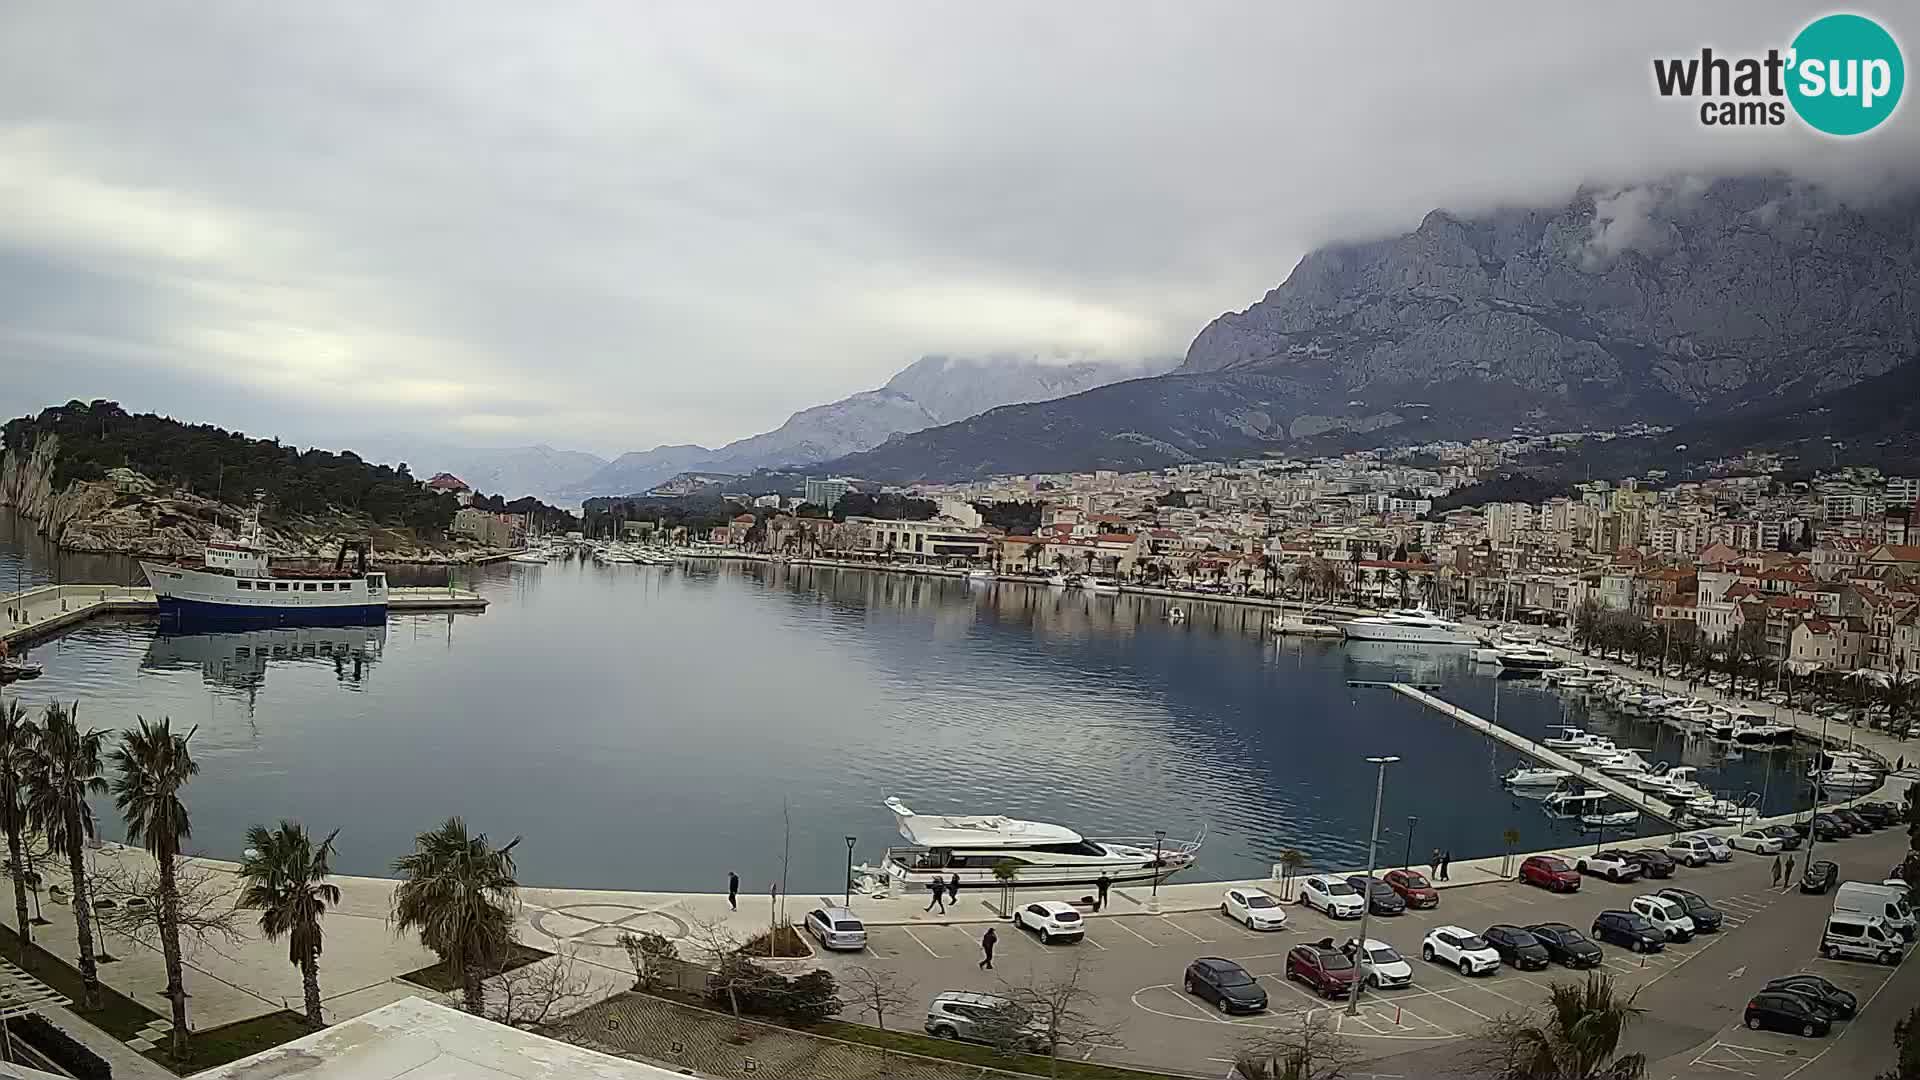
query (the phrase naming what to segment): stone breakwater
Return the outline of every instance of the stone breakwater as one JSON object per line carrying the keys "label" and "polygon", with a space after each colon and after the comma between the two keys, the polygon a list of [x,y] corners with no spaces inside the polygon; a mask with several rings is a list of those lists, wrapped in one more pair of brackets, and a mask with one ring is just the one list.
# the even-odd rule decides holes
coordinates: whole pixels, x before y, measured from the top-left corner
{"label": "stone breakwater", "polygon": [[[58,436],[47,436],[25,450],[8,449],[0,458],[0,505],[35,523],[40,533],[60,549],[78,553],[197,559],[207,544],[244,516],[244,508],[185,492],[163,490],[155,482],[131,468],[112,469],[102,480],[71,481],[57,490],[53,480],[59,445]],[[342,515],[338,519],[302,521],[297,527],[263,524],[263,539],[270,553],[282,559],[331,559],[337,550],[335,538],[373,535],[379,559],[384,562],[466,563],[497,555],[491,549],[458,547],[451,544],[422,544],[402,534]]]}

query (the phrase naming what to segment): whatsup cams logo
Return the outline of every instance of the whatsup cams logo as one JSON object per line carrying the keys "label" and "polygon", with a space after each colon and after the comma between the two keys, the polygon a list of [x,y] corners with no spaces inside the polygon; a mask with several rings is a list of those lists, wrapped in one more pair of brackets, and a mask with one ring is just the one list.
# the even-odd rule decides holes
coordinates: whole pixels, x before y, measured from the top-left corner
{"label": "whatsup cams logo", "polygon": [[1698,122],[1707,127],[1784,126],[1790,113],[1815,130],[1834,136],[1860,136],[1880,126],[1897,108],[1904,86],[1904,62],[1895,38],[1874,20],[1855,14],[1830,14],[1807,24],[1785,50],[1769,49],[1764,56],[1724,56],[1704,47],[1698,56],[1654,59],[1654,84],[1662,98],[1698,99]]}

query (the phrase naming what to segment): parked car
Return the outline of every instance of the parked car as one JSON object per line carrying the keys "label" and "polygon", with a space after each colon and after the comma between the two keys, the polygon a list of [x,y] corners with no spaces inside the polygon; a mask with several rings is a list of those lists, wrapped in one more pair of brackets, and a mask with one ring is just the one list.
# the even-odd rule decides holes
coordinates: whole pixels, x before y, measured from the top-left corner
{"label": "parked car", "polygon": [[1723,913],[1698,894],[1689,890],[1670,887],[1659,891],[1656,895],[1679,904],[1693,921],[1696,931],[1703,933],[1717,932],[1721,928],[1724,917]]}
{"label": "parked car", "polygon": [[1360,918],[1365,904],[1359,894],[1343,879],[1329,875],[1309,875],[1302,879],[1300,903],[1323,912],[1333,918]]}
{"label": "parked car", "polygon": [[1078,941],[1084,936],[1085,923],[1079,911],[1069,904],[1061,901],[1036,901],[1016,909],[1013,922],[1016,927],[1034,932],[1045,945],[1057,941]]}
{"label": "parked car", "polygon": [[1885,827],[1898,823],[1902,818],[1901,808],[1890,803],[1876,801],[1857,803],[1850,807],[1853,812],[1879,827]]}
{"label": "parked car", "polygon": [[998,1043],[1003,1033],[1010,1030],[1019,1032],[1018,1040],[1028,1051],[1043,1052],[1048,1046],[1047,1032],[1014,1002],[1001,996],[965,991],[948,990],[936,995],[929,1005],[923,1030],[936,1037],[986,1043]]}
{"label": "parked car", "polygon": [[1611,849],[1603,854],[1612,854],[1640,868],[1643,878],[1667,878],[1673,874],[1676,864],[1668,855],[1656,848],[1638,848],[1636,849]]}
{"label": "parked car", "polygon": [[1723,862],[1731,859],[1731,850],[1721,838],[1709,834],[1695,833],[1681,836],[1668,843],[1663,850],[1677,862],[1694,868],[1713,862]]}
{"label": "parked car", "polygon": [[802,923],[824,948],[831,950],[862,950],[868,945],[868,935],[863,923],[851,910],[843,907],[828,907],[811,910]]}
{"label": "parked car", "polygon": [[1827,860],[1818,860],[1811,863],[1805,868],[1799,887],[1801,892],[1807,894],[1825,894],[1839,881],[1839,872],[1836,864]]}
{"label": "parked car", "polygon": [[1574,969],[1599,967],[1604,961],[1604,951],[1576,929],[1564,923],[1543,923],[1526,927],[1543,946],[1553,960]]}
{"label": "parked car", "polygon": [[1809,973],[1801,973],[1769,980],[1765,985],[1766,990],[1799,993],[1812,998],[1836,1019],[1850,1018],[1856,1014],[1858,1007],[1858,998],[1854,994],[1839,987],[1821,976]]}
{"label": "parked car", "polygon": [[1499,955],[1503,962],[1519,970],[1538,970],[1547,968],[1551,962],[1551,956],[1547,948],[1529,931],[1517,926],[1498,924],[1489,927],[1481,936]]}
{"label": "parked car", "polygon": [[1597,915],[1591,929],[1591,936],[1598,941],[1624,946],[1635,952],[1658,952],[1664,949],[1666,941],[1664,933],[1655,927],[1643,916],[1624,910],[1604,910]]}
{"label": "parked car", "polygon": [[1712,861],[1719,862],[1729,862],[1732,858],[1733,850],[1724,838],[1715,833],[1705,832],[1697,832],[1689,835],[1705,842],[1712,857]]}
{"label": "parked car", "polygon": [[1810,833],[1819,840],[1823,841],[1843,839],[1852,835],[1852,830],[1850,826],[1826,812],[1814,813],[1807,821],[1794,822],[1791,827],[1804,837]]}
{"label": "parked car", "polygon": [[1601,852],[1580,858],[1574,869],[1581,874],[1596,874],[1616,883],[1637,880],[1641,872],[1638,866],[1611,852]]}
{"label": "parked car", "polygon": [[1422,957],[1429,962],[1444,963],[1457,967],[1464,976],[1497,971],[1501,963],[1500,954],[1481,937],[1461,927],[1446,925],[1430,930],[1423,940]]}
{"label": "parked car", "polygon": [[1656,895],[1644,895],[1633,898],[1629,904],[1629,910],[1644,918],[1663,934],[1668,942],[1683,942],[1691,940],[1696,931],[1693,921],[1678,902]]}
{"label": "parked car", "polygon": [[1744,1011],[1744,1023],[1751,1030],[1769,1030],[1795,1032],[1807,1037],[1825,1036],[1831,1030],[1831,1018],[1826,1011],[1801,995],[1784,991],[1762,990],[1751,998]]}
{"label": "parked car", "polygon": [[1403,898],[1410,909],[1424,909],[1437,907],[1439,903],[1439,894],[1424,877],[1414,870],[1389,870],[1382,879]]}
{"label": "parked car", "polygon": [[1891,965],[1898,964],[1904,953],[1904,938],[1881,918],[1850,913],[1836,913],[1828,919],[1820,948],[1821,955],[1829,959],[1853,959],[1872,960]]}
{"label": "parked car", "polygon": [[1287,915],[1279,900],[1263,890],[1236,887],[1226,890],[1221,907],[1221,914],[1245,925],[1248,929],[1262,931],[1284,929],[1287,923]]}
{"label": "parked car", "polygon": [[1829,811],[1833,816],[1846,824],[1857,834],[1869,833],[1876,830],[1879,826],[1862,815],[1850,809],[1840,808]]}
{"label": "parked car", "polygon": [[1780,824],[1765,827],[1761,831],[1781,841],[1783,851],[1796,851],[1802,846],[1803,834],[1796,831],[1792,826]]}
{"label": "parked car", "polygon": [[1519,880],[1555,892],[1571,892],[1579,890],[1581,881],[1579,874],[1559,856],[1529,856],[1522,862],[1519,871]]}
{"label": "parked car", "polygon": [[[1365,955],[1360,958],[1361,968],[1369,985],[1377,989],[1402,987],[1412,984],[1412,967],[1390,944],[1369,937],[1365,942]],[[1350,939],[1343,948],[1348,955],[1354,955],[1359,949],[1359,941]]]}
{"label": "parked car", "polygon": [[1734,849],[1746,851],[1758,855],[1769,856],[1778,854],[1785,849],[1783,842],[1778,838],[1761,829],[1753,829],[1738,834],[1728,839],[1727,843]]}
{"label": "parked car", "polygon": [[1339,999],[1351,996],[1353,984],[1359,976],[1357,967],[1353,958],[1333,945],[1330,938],[1320,943],[1298,945],[1289,950],[1284,965],[1287,979],[1299,982],[1325,997]]}
{"label": "parked car", "polygon": [[1202,957],[1191,962],[1185,972],[1183,985],[1187,993],[1214,1004],[1221,1013],[1253,1013],[1263,1011],[1268,1005],[1267,993],[1243,967],[1231,960],[1214,957]]}
{"label": "parked car", "polygon": [[1355,875],[1346,879],[1349,886],[1366,899],[1373,915],[1403,915],[1407,909],[1406,901],[1383,880],[1362,875]]}

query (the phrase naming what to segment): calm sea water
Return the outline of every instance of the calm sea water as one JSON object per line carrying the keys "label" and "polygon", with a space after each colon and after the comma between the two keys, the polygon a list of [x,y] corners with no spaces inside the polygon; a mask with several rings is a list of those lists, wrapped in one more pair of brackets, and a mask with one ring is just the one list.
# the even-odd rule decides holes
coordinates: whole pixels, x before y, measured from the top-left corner
{"label": "calm sea water", "polygon": [[[718,890],[733,869],[752,890],[780,877],[784,849],[793,889],[837,890],[850,834],[863,861],[896,838],[882,798],[897,794],[920,811],[999,812],[1070,824],[1092,835],[1207,837],[1197,878],[1262,876],[1285,848],[1300,848],[1321,868],[1364,864],[1375,780],[1366,755],[1401,754],[1387,776],[1379,861],[1397,865],[1410,845],[1417,863],[1437,845],[1463,859],[1503,851],[1502,832],[1517,828],[1522,849],[1573,843],[1577,835],[1498,786],[1514,755],[1387,690],[1349,687],[1349,680],[1411,679],[1442,684],[1441,696],[1530,734],[1560,721],[1570,707],[1541,685],[1491,679],[1455,653],[1355,644],[1273,642],[1258,610],[1191,602],[1186,623],[1166,622],[1166,601],[868,573],[704,562],[675,568],[501,565],[453,572],[493,602],[486,614],[394,616],[385,627],[181,634],[141,620],[92,623],[32,649],[48,674],[7,689],[31,706],[78,699],[83,720],[109,728],[160,715],[191,726],[202,771],[187,793],[198,849],[234,858],[247,824],[291,817],[339,834],[341,871],[380,874],[416,833],[455,813],[501,840],[518,834],[525,883],[646,890]],[[1577,710],[1571,719],[1704,769],[1714,789],[1765,792],[1774,808],[1804,797],[1797,757],[1729,753],[1724,746]],[[14,523],[0,517],[0,582],[130,580],[124,559],[53,558]]]}

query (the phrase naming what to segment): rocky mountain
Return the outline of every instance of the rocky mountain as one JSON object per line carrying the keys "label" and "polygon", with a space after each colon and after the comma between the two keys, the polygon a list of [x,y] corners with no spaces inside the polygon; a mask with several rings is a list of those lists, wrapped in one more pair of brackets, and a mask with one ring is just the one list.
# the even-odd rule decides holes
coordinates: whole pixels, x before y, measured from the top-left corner
{"label": "rocky mountain", "polygon": [[577,487],[582,480],[608,463],[603,457],[581,451],[559,449],[546,445],[498,448],[463,447],[412,439],[374,439],[361,441],[354,449],[367,460],[396,465],[404,461],[415,476],[426,477],[445,471],[458,476],[476,490],[513,499],[528,495],[548,501]]}
{"label": "rocky mountain", "polygon": [[900,437],[830,464],[837,471],[893,482],[1088,468],[1136,468],[1341,443],[1379,444],[1495,434],[1523,424],[1550,430],[1615,425],[1637,420],[1680,423],[1832,391],[1887,372],[1915,352],[1920,336],[1920,197],[1909,195],[1874,204],[1850,204],[1825,191],[1774,176],[1702,182],[1664,181],[1611,191],[1582,191],[1562,206],[1506,209],[1469,217],[1436,210],[1406,235],[1321,249],[1303,258],[1286,281],[1245,311],[1221,315],[1199,333],[1177,371],[1036,404],[998,408],[963,422]]}
{"label": "rocky mountain", "polygon": [[1165,372],[1176,363],[1170,359],[1123,362],[1085,360],[1062,362],[1037,357],[999,355],[983,357],[925,356],[897,374],[885,386],[794,413],[779,428],[710,450],[696,445],[673,445],[625,454],[588,476],[571,494],[578,496],[631,494],[644,491],[685,471],[742,473],[821,462],[874,447],[895,436],[961,420],[998,405],[1046,400],[1115,382]]}

